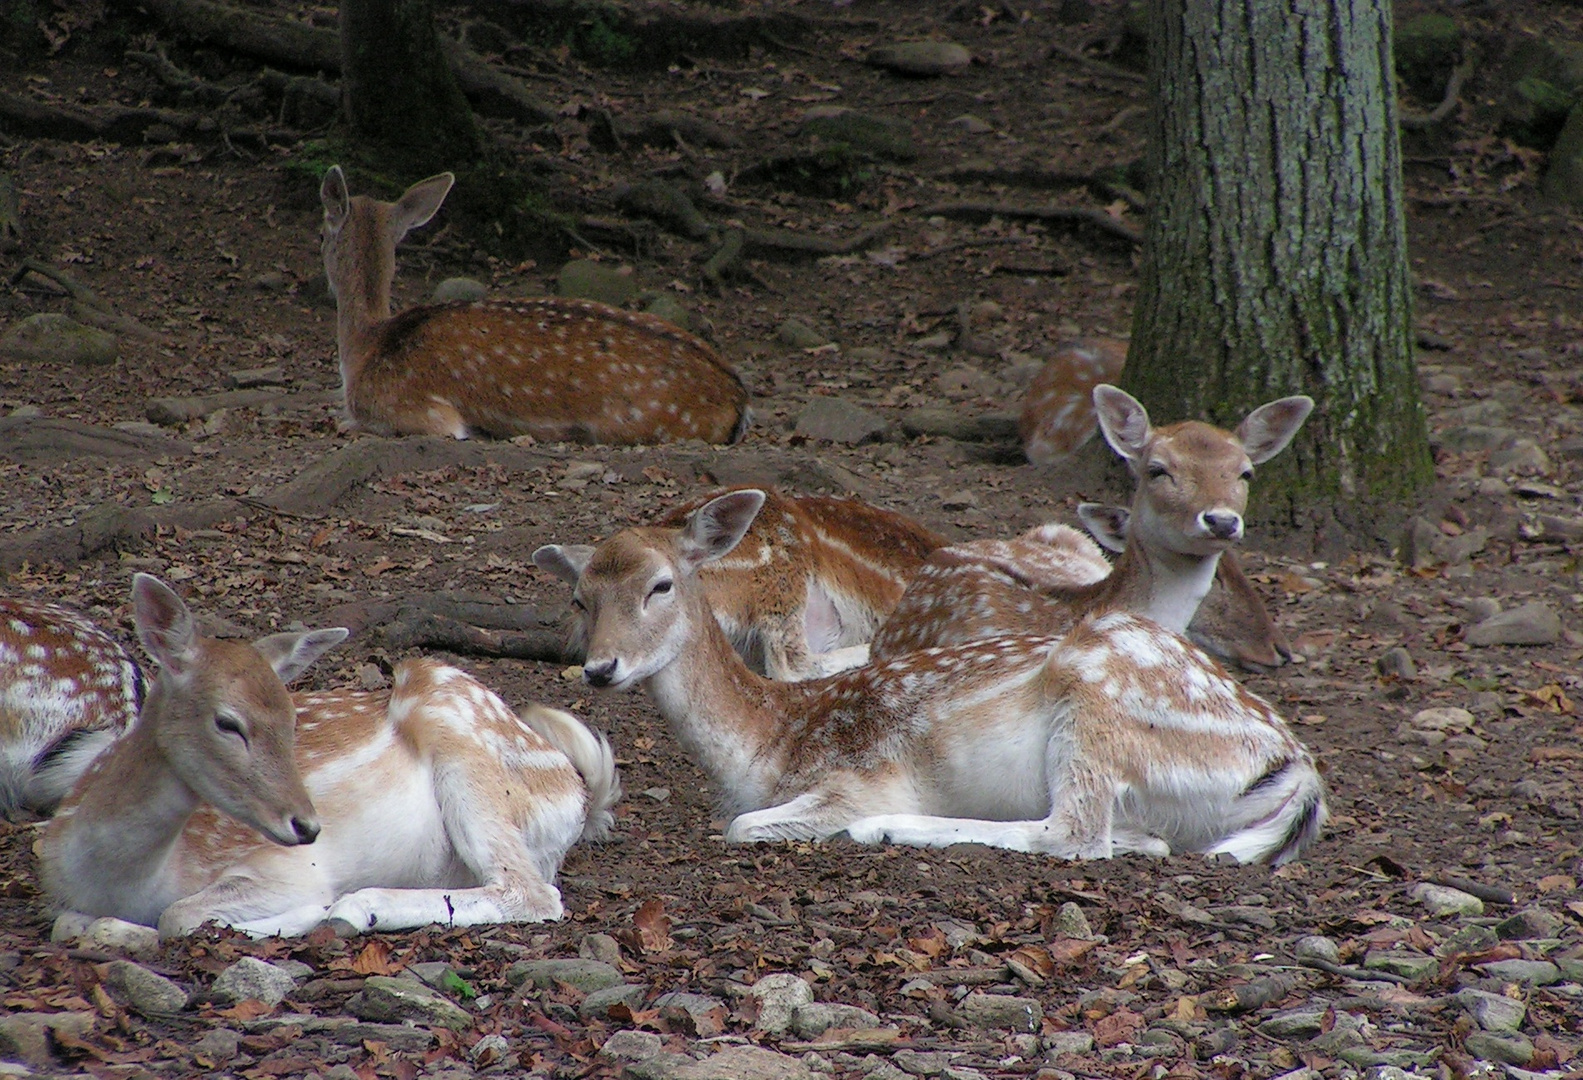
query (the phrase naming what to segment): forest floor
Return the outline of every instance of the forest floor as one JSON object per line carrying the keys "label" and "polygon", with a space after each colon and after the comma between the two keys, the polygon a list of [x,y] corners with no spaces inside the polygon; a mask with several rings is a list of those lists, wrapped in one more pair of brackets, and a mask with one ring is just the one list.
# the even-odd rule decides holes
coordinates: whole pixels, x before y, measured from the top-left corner
{"label": "forest floor", "polygon": [[[252,942],[226,932],[171,943],[141,961],[195,994],[181,1012],[138,1011],[109,989],[113,951],[51,943],[26,824],[0,825],[0,1034],[18,1041],[4,1014],[83,1014],[30,1052],[36,1072],[150,1076],[681,1076],[1238,1077],[1578,1072],[1583,1041],[1583,579],[1583,226],[1537,194],[1542,158],[1497,137],[1471,109],[1406,147],[1421,373],[1441,483],[1422,509],[1437,544],[1410,567],[1375,545],[1320,562],[1276,535],[1250,535],[1246,562],[1299,661],[1242,678],[1282,712],[1319,759],[1331,792],[1327,834],[1300,862],[1273,871],[1185,856],[1078,864],[970,846],[931,850],[797,843],[728,847],[708,788],[643,696],[594,694],[556,661],[451,656],[509,699],[568,707],[614,740],[626,790],[611,842],[572,849],[560,878],[568,916],[556,924]],[[952,538],[1008,535],[1126,491],[1021,462],[1014,444],[906,436],[899,427],[917,409],[1004,414],[1040,358],[1073,337],[1126,334],[1137,272],[1135,248],[1110,232],[952,205],[1091,207],[1141,230],[1136,210],[1057,174],[1093,175],[1141,156],[1145,88],[1134,72],[1079,47],[1104,38],[1119,5],[1033,4],[1025,23],[1008,6],[861,0],[769,5],[801,19],[802,36],[657,70],[585,67],[564,52],[513,61],[563,117],[531,146],[571,212],[617,220],[616,184],[662,175],[688,186],[711,219],[845,239],[882,226],[883,238],[848,254],[814,257],[750,249],[745,275],[716,290],[699,273],[712,244],[640,222],[593,236],[582,250],[677,298],[749,384],[758,422],[740,446],[647,449],[384,440],[340,430],[332,307],[321,280],[315,171],[296,146],[0,138],[0,166],[20,190],[25,246],[0,257],[7,272],[25,255],[64,271],[160,337],[125,336],[113,366],[55,367],[0,357],[0,426],[18,408],[84,427],[17,419],[0,429],[0,549],[5,594],[60,600],[127,634],[129,576],[145,569],[179,586],[213,625],[242,635],[364,617],[381,602],[467,599],[535,614],[542,636],[566,607],[566,588],[531,566],[536,545],[591,542],[721,483],[853,494],[913,515]],[[777,189],[749,167],[782,152],[808,108],[833,103],[882,114],[910,125],[916,156],[873,168],[834,198]],[[0,73],[0,90],[52,102],[137,104],[163,92],[84,28],[49,61]],[[504,297],[553,292],[558,265],[500,262],[445,225],[443,216],[402,248],[397,302],[421,301],[440,278],[468,274]],[[433,978],[468,1011],[459,1028],[352,1022],[365,979],[406,970]],[[688,109],[740,137],[733,147],[591,139],[596,112],[640,116],[661,108]],[[1533,30],[1583,41],[1583,8],[1527,2],[1443,7],[1492,41]],[[612,962],[637,994],[611,1009],[586,1008],[575,975],[516,986],[511,964],[581,954]],[[378,685],[409,648],[373,627],[322,660],[303,686]],[[241,956],[300,961],[303,979],[282,1004],[229,1003],[209,990],[217,973]],[[273,399],[152,429],[148,401],[220,393],[232,372],[274,366]],[[950,77],[910,80],[862,61],[872,46],[931,35],[961,42],[975,61]],[[1549,645],[1474,646],[1463,635],[1480,616],[1533,603],[1559,614],[1565,631]],[[808,439],[794,423],[818,398],[843,398],[891,422],[881,439],[853,446]],[[818,1002],[867,1011],[804,1011],[800,1029],[777,1030],[746,989],[774,972],[804,977]],[[59,288],[32,274],[0,288],[0,330],[35,312],[70,310]],[[1482,895],[1483,913],[1434,911],[1415,887],[1440,880]],[[795,316],[831,343],[794,348],[776,335]],[[972,352],[952,347],[962,304],[973,312]],[[994,1019],[994,997],[1022,999],[1025,1020]],[[1510,1024],[1476,990],[1526,1007]],[[1490,428],[1533,442],[1504,455]]]}

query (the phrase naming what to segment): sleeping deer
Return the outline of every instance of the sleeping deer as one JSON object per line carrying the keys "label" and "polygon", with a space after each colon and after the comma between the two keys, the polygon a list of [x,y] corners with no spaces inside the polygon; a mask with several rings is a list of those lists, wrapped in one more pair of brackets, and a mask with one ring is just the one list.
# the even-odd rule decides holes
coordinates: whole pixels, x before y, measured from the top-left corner
{"label": "sleeping deer", "polygon": [[21,813],[46,814],[52,811],[99,752],[121,735],[136,717],[144,692],[143,674],[136,660],[122,644],[79,613],[51,603],[19,599],[0,599],[0,815],[9,820]]}
{"label": "sleeping deer", "polygon": [[937,845],[968,841],[1071,858],[1101,858],[1124,852],[1230,852],[1240,860],[1279,863],[1295,857],[1316,837],[1325,818],[1323,785],[1308,753],[1274,712],[1189,643],[1145,619],[1120,612],[1085,618],[1066,637],[1013,636],[921,651],[823,679],[796,683],[770,681],[750,673],[711,614],[699,569],[729,553],[746,533],[765,498],[761,492],[741,489],[712,499],[677,527],[642,526],[621,531],[587,554],[549,545],[533,553],[536,564],[574,583],[574,608],[586,623],[584,678],[593,687],[645,687],[681,743],[719,788],[728,814],[727,840],[816,839],[846,831],[861,841]]}
{"label": "sleeping deer", "polygon": [[[904,515],[854,499],[789,495],[767,489],[764,506],[734,552],[701,568],[699,578],[713,612],[735,649],[756,672],[781,680],[798,680],[835,672],[866,661],[868,641],[905,589],[912,573],[945,539]],[[674,526],[721,492],[716,491],[668,511],[656,524]],[[581,623],[574,621],[570,650],[577,656],[587,644],[580,639]],[[574,560],[585,559],[593,548],[568,545],[562,549]]]}
{"label": "sleeping deer", "polygon": [[1089,342],[1072,344],[1059,350],[1033,378],[1024,396],[1019,424],[1025,455],[1034,465],[1049,465],[1066,458],[1088,442],[1096,430],[1093,389],[1100,384],[1111,382],[1120,376],[1128,351],[1128,342],[1110,338],[1102,338]]}
{"label": "sleeping deer", "polygon": [[416,183],[394,203],[350,196],[340,166],[332,166],[322,181],[324,266],[338,307],[337,342],[346,409],[353,425],[381,434],[426,434],[458,438],[532,436],[540,440],[632,444],[688,439],[725,443],[739,440],[750,421],[746,391],[737,374],[707,343],[663,320],[590,301],[560,298],[419,305],[392,317],[390,305],[396,246],[408,231],[432,219],[455,180],[449,172]]}
{"label": "sleeping deer", "polygon": [[410,660],[398,665],[390,691],[289,694],[283,685],[347,635],[343,629],[272,635],[250,644],[200,637],[184,601],[157,579],[139,573],[131,592],[138,637],[160,666],[135,725],[92,763],[45,829],[40,844],[42,885],[56,908],[158,926],[162,936],[186,934],[210,920],[257,935],[301,933],[329,919],[359,930],[555,919],[564,911],[553,878],[570,845],[607,829],[619,790],[609,746],[567,713],[533,705],[519,716],[469,674],[432,661]]}
{"label": "sleeping deer", "polygon": [[[980,542],[940,548],[929,557],[874,638],[870,655],[875,659],[897,657],[922,648],[1019,633],[1063,634],[1087,614],[1120,610],[1143,616],[1176,633],[1186,633],[1215,578],[1223,551],[1243,539],[1243,516],[1253,467],[1285,449],[1312,409],[1312,400],[1303,396],[1283,398],[1254,409],[1233,433],[1194,420],[1154,429],[1142,404],[1114,386],[1100,385],[1092,392],[1099,425],[1110,445],[1127,462],[1138,483],[1126,528],[1125,549],[1109,574],[1081,581],[1095,570],[1090,557],[1082,556],[1069,574],[1059,570],[1061,559],[1078,545],[1069,529],[1057,546],[1041,555],[1037,538],[1026,534],[1017,553],[979,547]],[[1090,503],[1090,527],[1103,533],[1098,507]],[[1251,589],[1237,596],[1237,603],[1258,602]]]}

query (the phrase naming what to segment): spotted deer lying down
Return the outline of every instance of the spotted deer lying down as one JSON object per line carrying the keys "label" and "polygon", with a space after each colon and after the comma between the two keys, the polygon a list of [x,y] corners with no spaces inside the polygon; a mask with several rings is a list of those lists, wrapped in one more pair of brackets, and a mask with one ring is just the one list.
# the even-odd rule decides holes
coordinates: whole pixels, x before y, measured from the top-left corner
{"label": "spotted deer lying down", "polygon": [[55,604],[18,598],[0,600],[0,815],[9,820],[21,814],[46,814],[52,811],[99,752],[121,735],[135,718],[144,694],[144,678],[135,657],[118,641],[81,614]]}
{"label": "spotted deer lying down", "polygon": [[1324,789],[1311,757],[1274,712],[1188,642],[1143,618],[1117,612],[1085,618],[1065,637],[1014,636],[921,651],[823,679],[794,683],[768,681],[749,672],[708,609],[699,570],[736,547],[763,503],[763,493],[743,489],[712,499],[677,527],[626,528],[586,554],[548,545],[534,552],[535,563],[575,583],[575,607],[586,622],[586,682],[622,690],[643,684],[678,738],[719,789],[731,819],[725,837],[732,841],[823,838],[844,830],[861,841],[937,845],[968,841],[1071,858],[1100,858],[1123,852],[1229,852],[1244,861],[1285,862],[1315,840],[1325,818]]}
{"label": "spotted deer lying down", "polygon": [[139,638],[160,666],[135,725],[95,760],[45,828],[40,844],[42,885],[55,908],[158,926],[162,935],[180,935],[212,921],[255,934],[299,934],[329,919],[357,930],[555,919],[564,911],[553,878],[570,845],[607,830],[619,790],[609,745],[565,712],[532,705],[519,717],[488,689],[460,670],[423,659],[399,664],[390,691],[288,694],[283,685],[347,635],[343,629],[272,635],[250,645],[198,636],[184,601],[155,578],[139,574],[133,584],[133,606]]}
{"label": "spotted deer lying down", "polygon": [[392,317],[390,306],[396,246],[409,230],[429,222],[455,181],[449,172],[415,183],[394,204],[349,194],[341,168],[333,165],[322,181],[324,266],[338,307],[337,340],[345,404],[352,424],[380,434],[426,434],[457,438],[531,435],[541,440],[636,444],[695,438],[718,444],[739,440],[750,421],[746,391],[738,375],[707,343],[661,319],[590,301],[555,297],[526,300],[441,303],[415,306]]}
{"label": "spotted deer lying down", "polygon": [[[942,548],[931,554],[875,636],[870,653],[875,660],[903,656],[918,649],[1016,633],[1064,633],[1086,615],[1120,610],[1149,618],[1171,632],[1186,633],[1214,580],[1224,552],[1242,539],[1251,470],[1285,448],[1313,408],[1311,398],[1286,397],[1254,409],[1232,433],[1195,420],[1153,429],[1143,405],[1116,387],[1101,385],[1092,392],[1100,429],[1138,480],[1125,530],[1126,544],[1113,570],[1097,575],[1099,553],[1074,530],[1054,526],[1047,536],[1035,532],[1000,546],[976,542]],[[1100,508],[1089,503],[1087,525],[1105,534]],[[1236,595],[1234,603],[1255,605],[1269,621],[1251,587]]]}

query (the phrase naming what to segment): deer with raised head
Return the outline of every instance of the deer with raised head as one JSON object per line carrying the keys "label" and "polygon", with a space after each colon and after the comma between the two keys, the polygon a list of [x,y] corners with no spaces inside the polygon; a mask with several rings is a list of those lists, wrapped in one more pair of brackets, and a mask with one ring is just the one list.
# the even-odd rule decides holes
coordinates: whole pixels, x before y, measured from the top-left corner
{"label": "deer with raised head", "polygon": [[1230,852],[1240,860],[1279,863],[1295,857],[1316,837],[1325,817],[1323,785],[1308,753],[1274,712],[1184,639],[1138,617],[1119,612],[1085,619],[1065,638],[1021,636],[922,651],[812,682],[775,682],[749,672],[710,612],[699,569],[729,553],[745,534],[764,500],[761,491],[740,490],[712,499],[679,526],[623,529],[587,554],[548,545],[533,553],[536,564],[574,583],[574,608],[585,624],[587,683],[622,690],[643,685],[681,743],[721,791],[731,841],[824,838],[845,830],[860,841],[939,845],[968,841],[1071,858],[1105,857],[1123,852]]}
{"label": "deer with raised head", "polygon": [[291,696],[283,685],[348,634],[343,628],[272,635],[251,644],[201,637],[183,600],[156,578],[139,574],[131,593],[138,637],[160,666],[135,725],[95,759],[45,828],[40,844],[42,886],[55,908],[157,926],[163,936],[185,934],[212,920],[257,935],[301,933],[328,920],[360,930],[556,919],[564,912],[553,877],[571,844],[607,830],[618,788],[610,746],[567,713],[534,705],[518,716],[481,683],[457,669],[423,659],[400,663],[388,692],[332,691]]}
{"label": "deer with raised head", "polygon": [[1026,457],[1034,465],[1048,465],[1065,459],[1088,442],[1096,430],[1093,388],[1118,378],[1126,361],[1127,342],[1103,337],[1090,342],[1071,344],[1059,350],[1032,379],[1024,396],[1018,425]]}
{"label": "deer with raised head", "polygon": [[[1055,569],[1073,543],[1065,543],[1040,562],[979,552],[973,543],[937,549],[920,569],[870,645],[874,660],[900,656],[922,648],[1019,633],[1063,634],[1086,615],[1120,610],[1149,618],[1171,632],[1186,633],[1216,576],[1222,554],[1244,536],[1243,517],[1253,468],[1286,448],[1314,405],[1306,395],[1283,398],[1254,409],[1233,433],[1195,420],[1154,428],[1143,406],[1120,389],[1103,383],[1092,391],[1099,426],[1112,448],[1126,461],[1137,481],[1121,556],[1107,575],[1080,583],[1094,569],[1086,556],[1070,574]],[[1258,601],[1250,588],[1236,597],[1238,602]],[[1023,553],[1040,545],[1024,543]]]}
{"label": "deer with raised head", "polygon": [[142,701],[145,681],[137,661],[121,643],[78,612],[50,603],[17,598],[0,600],[0,815],[9,820],[21,814],[50,814],[89,763],[133,722]]}
{"label": "deer with raised head", "polygon": [[[764,506],[733,552],[700,568],[699,580],[718,622],[739,654],[757,672],[779,680],[799,680],[833,673],[865,662],[872,634],[902,595],[913,572],[945,539],[904,515],[854,499],[790,495],[766,489]],[[664,526],[679,525],[698,508],[723,492],[715,491],[670,510],[655,523]],[[584,650],[580,621],[574,620],[570,650],[575,656]],[[592,553],[592,546],[564,546],[570,558],[580,560]]]}
{"label": "deer with raised head", "polygon": [[432,219],[455,180],[448,172],[414,184],[394,203],[349,194],[341,168],[333,165],[322,181],[324,266],[338,307],[337,338],[345,407],[353,425],[381,434],[426,434],[458,438],[532,436],[540,440],[635,444],[687,439],[724,443],[739,440],[750,421],[746,391],[736,372],[704,341],[661,319],[586,300],[559,298],[443,303],[414,306],[392,317],[390,306],[396,247],[408,231]]}

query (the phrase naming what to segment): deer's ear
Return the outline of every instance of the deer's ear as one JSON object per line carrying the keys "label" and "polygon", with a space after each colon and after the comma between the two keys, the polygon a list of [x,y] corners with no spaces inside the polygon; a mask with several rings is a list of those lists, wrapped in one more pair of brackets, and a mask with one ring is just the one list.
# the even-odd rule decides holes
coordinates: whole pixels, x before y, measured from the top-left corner
{"label": "deer's ear", "polygon": [[454,174],[445,172],[413,184],[396,203],[391,218],[392,229],[398,242],[409,230],[426,224],[439,210],[455,180]]}
{"label": "deer's ear", "polygon": [[1148,415],[1142,404],[1129,394],[1110,384],[1101,383],[1094,387],[1093,398],[1097,421],[1106,440],[1116,453],[1131,464],[1135,463],[1147,445],[1153,431]]}
{"label": "deer's ear", "polygon": [[327,651],[347,638],[350,632],[347,628],[336,627],[304,632],[275,634],[255,641],[254,645],[275,671],[283,683],[291,682]]}
{"label": "deer's ear", "polygon": [[1261,406],[1251,412],[1238,427],[1236,434],[1242,442],[1251,462],[1256,465],[1265,462],[1286,448],[1312,411],[1315,402],[1303,394],[1280,399]]}
{"label": "deer's ear", "polygon": [[722,495],[705,504],[693,513],[682,528],[681,547],[684,561],[694,567],[724,556],[734,549],[751,526],[766,501],[766,493],[756,489],[743,489]]}
{"label": "deer's ear", "polygon": [[331,166],[322,180],[320,193],[326,221],[333,228],[339,228],[346,218],[349,208],[349,194],[344,175],[339,164]]}
{"label": "deer's ear", "polygon": [[1093,503],[1081,503],[1077,508],[1078,517],[1085,528],[1101,546],[1110,551],[1118,553],[1122,552],[1126,545],[1128,527],[1130,522],[1130,510],[1124,507]]}
{"label": "deer's ear", "polygon": [[574,587],[588,564],[595,549],[588,545],[558,545],[543,545],[532,553],[532,559],[537,567],[558,577]]}
{"label": "deer's ear", "polygon": [[132,591],[134,621],[139,639],[150,655],[164,668],[174,674],[182,674],[196,658],[196,631],[194,621],[186,604],[170,587],[152,575],[139,573],[134,576]]}

